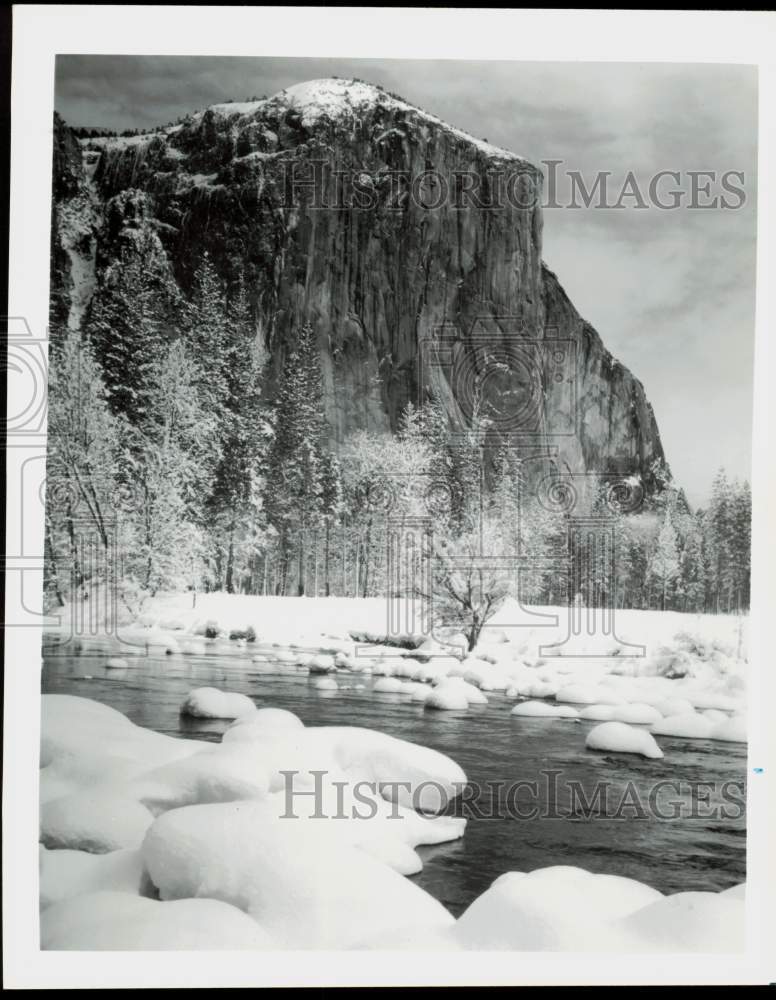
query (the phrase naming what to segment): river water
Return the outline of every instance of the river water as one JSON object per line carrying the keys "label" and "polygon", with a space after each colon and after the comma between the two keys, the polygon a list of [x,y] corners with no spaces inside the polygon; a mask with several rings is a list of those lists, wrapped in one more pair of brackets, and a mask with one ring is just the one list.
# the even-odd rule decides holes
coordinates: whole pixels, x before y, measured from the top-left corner
{"label": "river water", "polygon": [[[445,752],[463,767],[472,785],[465,836],[457,842],[419,849],[425,867],[414,879],[457,915],[502,873],[563,864],[634,878],[667,893],[689,890],[718,891],[745,880],[745,820],[741,806],[746,770],[745,745],[658,737],[665,758],[652,760],[585,750],[585,735],[594,723],[510,717],[511,700],[489,692],[489,704],[462,713],[429,711],[399,695],[373,694],[369,677],[338,673],[339,692],[316,691],[304,670],[260,673],[245,650],[198,656],[131,655],[132,669],[106,669],[107,654],[127,656],[126,649],[92,642],[86,652],[44,652],[43,692],[86,696],[118,709],[134,722],[166,734],[218,741],[228,722],[185,719],[178,710],[189,690],[205,685],[245,693],[259,705],[289,708],[309,726],[348,725],[368,727]],[[593,806],[586,814],[577,788]],[[605,811],[595,789],[605,789]]]}

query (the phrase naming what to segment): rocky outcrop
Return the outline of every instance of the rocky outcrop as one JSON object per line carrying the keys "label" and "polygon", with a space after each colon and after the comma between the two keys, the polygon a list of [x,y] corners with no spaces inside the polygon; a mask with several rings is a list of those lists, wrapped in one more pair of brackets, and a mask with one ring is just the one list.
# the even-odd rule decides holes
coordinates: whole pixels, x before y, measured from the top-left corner
{"label": "rocky outcrop", "polygon": [[573,430],[559,450],[559,463],[562,470],[572,472],[592,472],[615,476],[639,474],[646,489],[652,490],[657,487],[652,471],[655,464],[666,462],[654,413],[640,381],[607,350],[595,329],[581,318],[565,293],[554,273],[542,265],[542,321],[544,329],[572,344],[575,357],[574,393],[574,412],[568,416],[567,423]]}
{"label": "rocky outcrop", "polygon": [[[100,153],[91,184],[104,205],[123,192],[140,191],[184,290],[206,250],[228,281],[244,279],[278,379],[281,375],[295,327],[311,321],[317,334],[324,374],[326,414],[335,446],[355,429],[393,429],[404,406],[433,392],[444,401],[454,433],[476,422],[489,442],[507,441],[524,454],[537,454],[558,469],[636,474],[647,482],[652,461],[664,457],[656,424],[641,384],[606,351],[597,333],[579,317],[553,274],[542,266],[541,173],[523,158],[468,135],[384,91],[359,82],[332,80],[303,84],[261,102],[217,105],[152,135],[90,140],[92,161]],[[103,241],[114,238],[105,222]]]}
{"label": "rocky outcrop", "polygon": [[50,337],[55,342],[61,330],[68,327],[78,329],[96,287],[96,250],[101,217],[100,200],[88,182],[88,170],[84,169],[84,153],[72,130],[67,127],[59,115],[54,114],[52,175],[53,191],[51,226],[51,290],[49,308]]}

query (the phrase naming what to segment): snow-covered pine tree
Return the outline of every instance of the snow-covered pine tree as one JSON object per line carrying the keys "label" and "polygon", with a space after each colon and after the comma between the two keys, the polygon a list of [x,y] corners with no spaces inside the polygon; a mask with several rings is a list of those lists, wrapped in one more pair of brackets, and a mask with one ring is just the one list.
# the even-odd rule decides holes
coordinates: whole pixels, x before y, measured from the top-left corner
{"label": "snow-covered pine tree", "polygon": [[278,532],[281,564],[280,592],[284,594],[291,555],[296,552],[297,578],[297,594],[304,595],[306,586],[305,567],[312,530],[317,527],[323,510],[323,476],[326,426],[324,418],[322,376],[317,341],[312,326],[306,325],[298,330],[295,341],[286,361],[275,407],[275,433],[268,457],[267,490],[267,507],[270,520]]}
{"label": "snow-covered pine tree", "polygon": [[250,576],[250,564],[257,554],[256,545],[264,536],[265,523],[260,498],[263,481],[262,473],[271,437],[271,427],[265,415],[262,400],[262,385],[266,356],[263,344],[256,335],[244,284],[240,280],[223,315],[229,326],[229,337],[223,349],[223,397],[217,410],[218,434],[221,445],[221,453],[213,478],[212,490],[206,504],[208,531],[216,553],[215,566],[216,585],[230,593],[235,592],[235,575]]}
{"label": "snow-covered pine tree", "polygon": [[711,586],[713,597],[713,609],[717,612],[730,610],[735,583],[733,568],[733,557],[731,548],[733,539],[732,492],[725,470],[721,468],[716,475],[712,485],[711,496],[706,518],[711,576]]}
{"label": "snow-covered pine tree", "polygon": [[102,369],[112,410],[136,424],[143,420],[152,404],[151,391],[153,370],[160,364],[167,345],[185,326],[185,302],[176,284],[166,255],[157,235],[148,227],[126,231],[119,256],[104,272],[90,308],[87,329]]}
{"label": "snow-covered pine tree", "polygon": [[191,349],[191,354],[196,360],[199,371],[198,381],[203,402],[220,415],[228,401],[229,393],[229,379],[230,349],[233,337],[233,328],[227,308],[226,290],[207,252],[205,252],[194,275],[187,336]]}
{"label": "snow-covered pine tree", "polygon": [[729,547],[731,562],[732,590],[732,608],[739,611],[749,607],[750,595],[751,551],[751,519],[752,515],[751,492],[749,482],[735,483],[732,492],[730,516],[731,533]]}
{"label": "snow-covered pine tree", "polygon": [[681,601],[678,610],[702,612],[705,606],[705,573],[702,531],[702,520],[689,512],[685,514],[678,512],[675,516],[677,527],[679,550],[679,570],[676,583],[677,595]]}
{"label": "snow-covered pine tree", "polygon": [[649,573],[656,583],[660,597],[661,610],[666,610],[666,605],[671,586],[677,578],[679,571],[679,556],[676,531],[673,525],[669,508],[667,508],[657,539],[657,543],[649,563]]}
{"label": "snow-covered pine tree", "polygon": [[197,394],[196,383],[197,368],[181,338],[169,344],[159,363],[149,376],[149,405],[141,422],[129,428],[127,449],[124,458],[127,474],[134,487],[127,499],[127,594],[136,589],[138,599],[163,589],[185,589],[201,571],[201,538],[196,521],[198,493],[190,488],[197,469],[196,444],[199,435],[212,433],[207,421],[214,420],[204,413]]}
{"label": "snow-covered pine tree", "polygon": [[343,488],[341,468],[338,459],[327,452],[323,456],[321,475],[321,509],[323,520],[324,542],[324,564],[323,568],[324,582],[324,592],[327,597],[331,595],[331,544],[332,532],[342,512],[343,506]]}

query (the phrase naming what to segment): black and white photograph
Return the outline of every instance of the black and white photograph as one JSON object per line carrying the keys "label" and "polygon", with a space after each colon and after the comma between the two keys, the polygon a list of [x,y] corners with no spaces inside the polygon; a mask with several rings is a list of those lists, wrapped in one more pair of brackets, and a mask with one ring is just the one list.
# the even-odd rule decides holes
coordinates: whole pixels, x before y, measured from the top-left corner
{"label": "black and white photograph", "polygon": [[[275,8],[111,8],[89,28],[91,9],[30,7],[14,62],[17,106],[33,90],[35,31],[43,26],[49,76],[24,122],[14,113],[11,256],[30,265],[9,306],[8,462],[6,756],[25,770],[24,822],[8,816],[15,779],[4,773],[5,837],[34,867],[20,907],[3,911],[38,956],[19,981],[64,985],[77,966],[46,964],[72,952],[86,986],[173,985],[130,953],[179,961],[177,985],[381,985],[555,982],[765,982],[766,808],[767,573],[768,427],[756,405],[768,391],[760,337],[766,233],[763,102],[772,101],[773,55],[743,58],[736,23],[774,41],[774,15],[662,13],[687,20],[688,57],[653,33],[652,55],[628,54],[629,12],[396,10]],[[547,19],[589,25],[595,54],[611,17],[613,49],[604,57],[553,49]],[[721,19],[730,26],[730,54],[712,49]],[[192,16],[191,41],[164,42]],[[36,214],[12,221],[35,187]],[[36,719],[21,750],[19,716]],[[35,141],[37,170],[19,176]],[[238,51],[216,47],[231,26]]]}

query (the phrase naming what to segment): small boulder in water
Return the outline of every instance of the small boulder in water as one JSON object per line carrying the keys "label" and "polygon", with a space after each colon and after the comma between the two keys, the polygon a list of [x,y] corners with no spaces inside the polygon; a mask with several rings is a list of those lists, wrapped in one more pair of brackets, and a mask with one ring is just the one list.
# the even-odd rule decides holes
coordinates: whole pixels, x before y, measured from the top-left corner
{"label": "small boulder in water", "polygon": [[621,722],[610,721],[601,724],[593,728],[587,735],[586,746],[589,749],[613,752],[632,753],[653,759],[658,759],[664,756],[657,743],[649,732]]}

